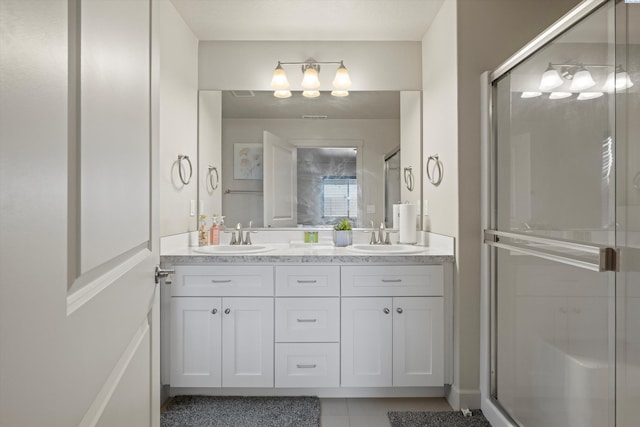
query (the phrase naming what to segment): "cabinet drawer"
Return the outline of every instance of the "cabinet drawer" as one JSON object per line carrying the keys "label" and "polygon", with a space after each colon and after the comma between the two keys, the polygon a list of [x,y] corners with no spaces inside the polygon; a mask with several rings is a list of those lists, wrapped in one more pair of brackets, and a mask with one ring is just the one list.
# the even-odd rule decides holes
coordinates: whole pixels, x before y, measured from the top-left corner
{"label": "cabinet drawer", "polygon": [[340,266],[276,266],[276,296],[339,296],[340,286]]}
{"label": "cabinet drawer", "polygon": [[339,343],[306,343],[302,344],[298,343],[276,344],[275,355],[275,387],[339,387]]}
{"label": "cabinet drawer", "polygon": [[410,266],[342,266],[341,271],[341,296],[443,296],[443,265],[412,265]]}
{"label": "cabinet drawer", "polygon": [[340,310],[339,298],[276,298],[276,342],[339,342],[339,328]]}
{"label": "cabinet drawer", "polygon": [[171,296],[273,296],[273,266],[176,266],[174,279],[171,285]]}

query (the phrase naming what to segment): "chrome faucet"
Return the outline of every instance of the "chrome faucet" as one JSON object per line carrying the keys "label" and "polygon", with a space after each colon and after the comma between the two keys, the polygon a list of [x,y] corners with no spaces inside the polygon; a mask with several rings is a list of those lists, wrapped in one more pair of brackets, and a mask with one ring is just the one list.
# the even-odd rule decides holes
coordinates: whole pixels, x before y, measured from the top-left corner
{"label": "chrome faucet", "polygon": [[387,232],[387,239],[385,242],[385,238],[384,234],[385,230],[385,226],[384,222],[381,222],[378,231],[378,244],[387,244],[387,241],[389,241],[388,234]]}

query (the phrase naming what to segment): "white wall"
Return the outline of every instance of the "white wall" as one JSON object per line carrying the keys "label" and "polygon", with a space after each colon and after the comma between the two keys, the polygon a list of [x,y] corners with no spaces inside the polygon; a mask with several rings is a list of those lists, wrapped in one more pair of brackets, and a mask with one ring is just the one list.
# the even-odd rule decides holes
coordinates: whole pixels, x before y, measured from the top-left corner
{"label": "white wall", "polygon": [[[198,72],[198,40],[187,26],[172,4],[167,0],[161,0],[160,5],[160,137],[159,169],[160,181],[160,235],[165,236],[184,232],[195,229],[197,224],[196,217],[190,217],[190,200],[197,200],[197,169],[198,165],[197,148]],[[179,178],[177,159],[179,154],[189,155],[193,165],[193,178],[189,185],[183,185]]]}
{"label": "white wall", "polygon": [[[351,90],[421,90],[420,42],[292,42],[270,41],[201,41],[199,51],[199,67],[200,89],[236,90],[240,89],[261,90],[272,90],[270,86],[272,73],[278,61],[289,62],[298,62],[313,58],[317,61],[337,61],[342,60],[349,71],[352,82]],[[331,83],[338,65],[322,65],[319,77],[322,85],[320,90],[331,90]],[[301,90],[299,84],[302,78],[300,66],[289,65],[285,66],[292,90]]]}
{"label": "white wall", "polygon": [[450,402],[455,406],[479,407],[479,366],[480,258],[480,75],[483,71],[492,70],[536,35],[559,18],[579,1],[575,0],[552,1],[510,0],[446,0],[423,40],[423,159],[432,154],[439,154],[444,164],[444,180],[437,189],[425,181],[425,195],[428,200],[432,231],[453,236],[456,240],[456,264],[454,286],[454,381]]}
{"label": "white wall", "polygon": [[[398,119],[370,120],[330,120],[280,119],[223,119],[222,156],[223,161],[222,183],[223,189],[242,190],[262,190],[262,180],[233,180],[233,143],[262,143],[263,131],[269,131],[287,140],[322,139],[359,140],[363,141],[363,201],[365,205],[375,204],[377,211],[373,214],[365,214],[364,223],[368,224],[370,219],[379,224],[383,219],[383,178],[384,157],[392,148],[399,146],[400,126]],[[232,195],[223,195],[223,209],[227,225],[241,222],[246,225],[251,218],[255,224],[262,224],[262,196]]]}

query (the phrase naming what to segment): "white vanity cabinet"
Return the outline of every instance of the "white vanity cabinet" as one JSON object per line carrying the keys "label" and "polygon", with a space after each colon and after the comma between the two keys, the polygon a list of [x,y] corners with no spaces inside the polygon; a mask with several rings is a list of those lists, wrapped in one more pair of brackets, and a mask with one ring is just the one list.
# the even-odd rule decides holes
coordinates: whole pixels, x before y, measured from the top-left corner
{"label": "white vanity cabinet", "polygon": [[341,328],[341,386],[349,387],[444,386],[444,310],[442,276],[442,266],[371,267],[345,266],[342,271]]}
{"label": "white vanity cabinet", "polygon": [[[172,286],[170,340],[170,383],[172,387],[273,387],[274,379],[274,335],[273,266],[248,267],[234,266],[215,267],[203,266],[176,267],[176,275]],[[259,294],[252,297],[246,294]]]}
{"label": "white vanity cabinet", "polygon": [[276,271],[275,364],[275,387],[313,388],[326,387],[339,387],[340,305],[340,266],[322,266],[275,266]]}
{"label": "white vanity cabinet", "polygon": [[452,309],[444,303],[450,284],[450,264],[409,264],[267,263],[248,265],[239,263],[170,265],[176,269],[169,290],[167,315],[169,328],[167,383],[179,393],[270,395],[296,395],[313,394],[330,397],[369,396],[422,396],[440,390],[450,379],[445,360],[450,339],[445,316]]}

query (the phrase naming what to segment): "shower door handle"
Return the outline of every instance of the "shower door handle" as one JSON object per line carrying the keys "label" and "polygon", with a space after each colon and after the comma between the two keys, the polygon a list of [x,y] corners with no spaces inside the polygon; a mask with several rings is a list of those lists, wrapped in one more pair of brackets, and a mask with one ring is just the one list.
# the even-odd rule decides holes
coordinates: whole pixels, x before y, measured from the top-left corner
{"label": "shower door handle", "polygon": [[597,272],[619,271],[619,253],[618,249],[602,245],[591,244],[541,237],[518,233],[493,230],[484,230],[484,243],[490,246],[545,259]]}

